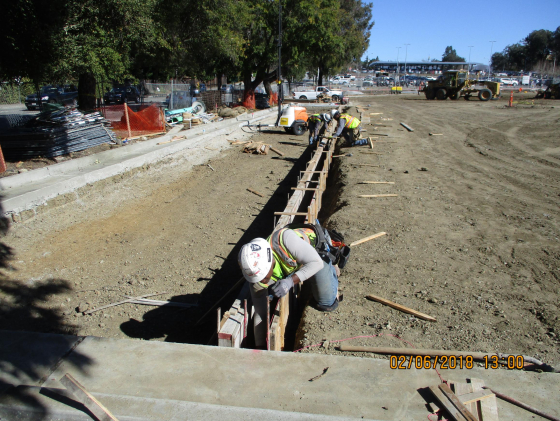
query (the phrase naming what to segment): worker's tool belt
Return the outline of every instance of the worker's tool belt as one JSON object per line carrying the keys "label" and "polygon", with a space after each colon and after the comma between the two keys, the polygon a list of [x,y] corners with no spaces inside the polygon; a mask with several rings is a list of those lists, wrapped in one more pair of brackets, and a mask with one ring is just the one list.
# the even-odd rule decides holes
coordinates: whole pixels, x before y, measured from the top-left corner
{"label": "worker's tool belt", "polygon": [[303,230],[312,230],[316,239],[315,242],[315,249],[324,261],[332,263],[333,265],[338,264],[339,268],[344,268],[348,260],[350,253],[350,247],[344,244],[344,238],[341,234],[334,230],[328,230],[320,225],[318,221],[314,224],[290,224],[285,227],[286,228],[294,230],[299,235],[298,231]]}

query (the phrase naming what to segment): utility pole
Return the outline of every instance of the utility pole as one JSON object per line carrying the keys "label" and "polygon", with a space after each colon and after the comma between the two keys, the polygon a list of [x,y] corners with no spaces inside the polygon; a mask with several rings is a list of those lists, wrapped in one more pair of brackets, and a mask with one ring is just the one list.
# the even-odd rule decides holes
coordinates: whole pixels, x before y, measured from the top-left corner
{"label": "utility pole", "polygon": [[405,66],[404,68],[405,78],[407,74],[407,47],[411,44],[404,44],[405,46]]}
{"label": "utility pole", "polygon": [[492,58],[493,44],[497,41],[489,41],[491,44],[491,51],[489,63],[489,75],[488,75],[490,78],[492,67]]}
{"label": "utility pole", "polygon": [[282,0],[278,0],[279,4],[279,12],[278,20],[279,24],[278,35],[278,72],[277,70],[278,76],[277,80],[278,92],[278,114],[276,124],[277,125],[279,124],[282,112],[283,92],[282,80],[281,69],[281,58],[282,36]]}
{"label": "utility pole", "polygon": [[469,61],[468,68],[469,72],[471,68],[470,60],[471,62],[471,49],[475,46],[468,46],[469,50]]}
{"label": "utility pole", "polygon": [[399,58],[400,48],[403,48],[401,47],[396,47],[398,52],[397,55],[397,66],[396,70],[395,85],[396,86],[397,81],[400,70],[399,67]]}

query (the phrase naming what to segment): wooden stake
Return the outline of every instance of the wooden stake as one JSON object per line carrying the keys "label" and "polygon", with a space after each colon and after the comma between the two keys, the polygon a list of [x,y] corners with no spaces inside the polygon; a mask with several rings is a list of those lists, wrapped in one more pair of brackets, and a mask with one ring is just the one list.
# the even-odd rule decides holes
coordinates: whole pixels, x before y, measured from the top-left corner
{"label": "wooden stake", "polygon": [[128,111],[128,106],[126,102],[122,105],[124,105],[125,116],[127,127],[128,137],[130,137],[132,136],[131,131],[129,118]]}
{"label": "wooden stake", "polygon": [[118,419],[110,413],[110,411],[106,408],[77,381],[69,374],[67,373],[59,380],[70,393],[76,398],[78,402],[84,405],[95,417],[98,421],[118,421]]}
{"label": "wooden stake", "polygon": [[430,136],[441,136],[444,134],[438,133],[429,133]]}
{"label": "wooden stake", "polygon": [[372,167],[379,167],[379,165],[367,164],[355,164],[355,165],[363,167],[363,166]]}
{"label": "wooden stake", "polygon": [[396,197],[399,195],[395,194],[377,194],[375,195],[360,195],[357,197],[366,198],[372,198],[389,197]]}
{"label": "wooden stake", "polygon": [[386,232],[382,232],[375,234],[361,239],[353,242],[348,246],[352,247],[374,239],[378,238],[382,236],[387,235]]}
{"label": "wooden stake", "polygon": [[263,197],[265,197],[262,194],[256,191],[249,188],[247,188],[247,192],[248,191],[258,196]]}
{"label": "wooden stake", "polygon": [[215,171],[215,169],[209,164],[206,165],[213,171]]}
{"label": "wooden stake", "polygon": [[370,113],[370,115],[381,115],[384,113]]}
{"label": "wooden stake", "polygon": [[421,319],[434,322],[437,320],[433,317],[412,309],[377,296],[373,295],[367,295],[366,298],[373,301],[376,301],[383,304],[403,312],[406,313],[411,314]]}

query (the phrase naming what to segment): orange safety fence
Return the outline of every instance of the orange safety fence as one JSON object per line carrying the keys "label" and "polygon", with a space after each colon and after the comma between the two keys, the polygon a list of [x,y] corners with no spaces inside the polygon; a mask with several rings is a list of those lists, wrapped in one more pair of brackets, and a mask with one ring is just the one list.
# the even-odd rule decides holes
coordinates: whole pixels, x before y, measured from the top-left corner
{"label": "orange safety fence", "polygon": [[269,103],[270,106],[274,106],[278,104],[278,94],[276,93],[271,93]]}
{"label": "orange safety fence", "polygon": [[121,104],[102,107],[100,110],[106,119],[111,122],[111,126],[114,132],[121,138],[128,138],[156,134],[165,132],[165,122],[163,112],[158,106],[154,105],[146,106],[142,106],[135,112],[126,104]]}
{"label": "orange safety fence", "polygon": [[0,173],[1,173],[5,172],[7,168],[3,154],[1,147],[0,148]]}

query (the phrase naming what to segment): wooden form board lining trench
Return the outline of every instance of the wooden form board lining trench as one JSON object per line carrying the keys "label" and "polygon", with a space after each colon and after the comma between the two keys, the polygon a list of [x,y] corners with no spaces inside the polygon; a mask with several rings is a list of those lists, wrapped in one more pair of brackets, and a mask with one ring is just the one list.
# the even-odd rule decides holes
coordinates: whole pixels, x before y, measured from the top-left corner
{"label": "wooden form board lining trench", "polygon": [[[326,188],[326,181],[332,160],[333,142],[331,138],[326,148],[318,146],[307,165],[305,170],[301,172],[297,185],[284,211],[275,213],[278,219],[273,232],[291,223],[296,216],[305,216],[305,222],[314,222],[321,208],[322,200],[322,194]],[[230,310],[225,312],[228,317],[221,325],[218,335],[218,346],[239,348],[244,345],[243,341],[247,334],[247,329],[251,328],[253,312],[248,282],[246,282]],[[284,344],[284,336],[291,306],[290,299],[290,293],[278,301],[275,310],[271,313],[271,317],[268,342],[270,350],[282,351]],[[298,212],[308,195],[313,192],[306,212]],[[246,301],[248,308],[243,307]],[[316,188],[310,190],[311,186]]]}

